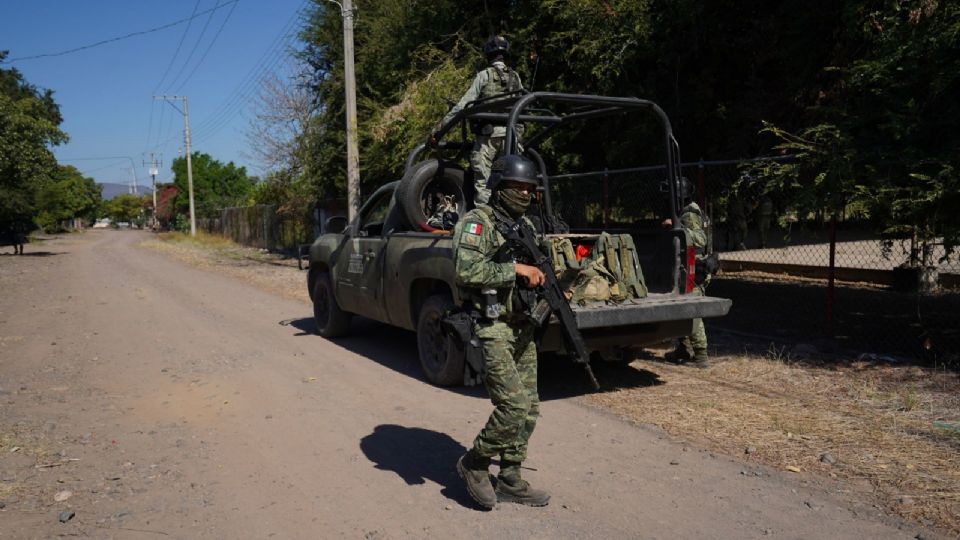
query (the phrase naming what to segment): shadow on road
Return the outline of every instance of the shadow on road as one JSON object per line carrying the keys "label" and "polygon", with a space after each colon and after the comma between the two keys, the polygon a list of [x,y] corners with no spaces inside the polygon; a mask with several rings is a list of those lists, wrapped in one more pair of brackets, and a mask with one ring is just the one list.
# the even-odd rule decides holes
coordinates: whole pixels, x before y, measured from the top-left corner
{"label": "shadow on road", "polygon": [[22,254],[18,255],[11,253],[5,252],[0,254],[0,256],[5,256],[30,257],[45,257],[59,255],[64,254],[61,252],[37,251],[27,251]]}
{"label": "shadow on road", "polygon": [[360,448],[377,469],[394,472],[409,485],[421,485],[430,480],[441,486],[441,494],[465,507],[480,509],[469,496],[455,469],[456,460],[468,450],[448,435],[423,428],[390,425],[378,425],[371,434],[360,440]]}
{"label": "shadow on road", "polygon": [[[348,335],[330,341],[356,354],[370,359],[388,368],[417,380],[424,380],[417,352],[416,337],[414,333],[361,317],[354,317]],[[593,392],[583,366],[553,354],[541,354],[538,373],[540,397],[542,401],[572,397]],[[646,387],[664,384],[657,374],[632,366],[595,361],[591,364],[601,386],[601,393],[621,389]],[[301,330],[295,336],[312,336],[318,339],[324,339],[315,335],[315,324],[312,318],[289,319],[280,323]],[[486,392],[482,386],[466,387],[457,385],[448,389],[463,395],[485,398]]]}

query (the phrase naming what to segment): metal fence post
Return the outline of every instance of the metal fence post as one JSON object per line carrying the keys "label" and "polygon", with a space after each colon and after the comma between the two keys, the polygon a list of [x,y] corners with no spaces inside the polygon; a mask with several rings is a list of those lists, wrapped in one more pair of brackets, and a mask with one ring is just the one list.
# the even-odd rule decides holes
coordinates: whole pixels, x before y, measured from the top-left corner
{"label": "metal fence post", "polygon": [[606,228],[608,224],[609,195],[608,180],[609,177],[607,168],[605,168],[603,178],[603,212],[602,217],[603,223],[603,227]]}

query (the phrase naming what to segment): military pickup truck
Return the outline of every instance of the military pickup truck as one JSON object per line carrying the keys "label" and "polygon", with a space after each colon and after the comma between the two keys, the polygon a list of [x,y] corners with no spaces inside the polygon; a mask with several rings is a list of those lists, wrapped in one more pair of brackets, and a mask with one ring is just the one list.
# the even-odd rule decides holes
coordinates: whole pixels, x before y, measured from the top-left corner
{"label": "military pickup truck", "polygon": [[[605,182],[611,174],[634,175],[647,172],[647,182],[655,186],[651,211],[628,223],[607,223],[607,229],[631,234],[648,291],[645,297],[617,304],[604,301],[571,305],[581,337],[589,350],[600,352],[650,345],[690,333],[693,319],[724,316],[731,307],[731,300],[687,294],[693,289],[694,249],[687,247],[677,216],[681,207],[679,153],[668,118],[656,104],[642,99],[535,92],[520,92],[472,103],[409,154],[403,179],[383,185],[370,196],[350,223],[343,216],[328,219],[324,233],[310,246],[307,282],[319,335],[332,339],[346,334],[354,314],[417,332],[418,356],[427,379],[438,386],[460,384],[471,379],[462,354],[449,345],[440,323],[445,314],[461,304],[454,281],[451,230],[456,218],[472,206],[472,174],[458,165],[471,149],[470,125],[494,122],[507,126],[506,152],[526,154],[539,166],[542,185],[529,215],[537,228],[549,238],[566,237],[581,243],[594,241],[602,231],[588,226],[569,227],[555,207],[553,199],[564,194],[551,183],[585,183],[597,178],[596,172],[552,176],[546,161],[537,149],[564,127],[585,120],[609,121],[612,117],[640,113],[659,121],[656,135],[662,147],[662,165],[603,171]],[[556,316],[542,330],[538,347],[541,352],[567,352]],[[567,193],[568,207],[575,210],[578,195]],[[526,127],[522,148],[517,136],[520,123]],[[662,226],[665,217],[672,218],[673,227]],[[434,156],[421,158],[428,151]]]}

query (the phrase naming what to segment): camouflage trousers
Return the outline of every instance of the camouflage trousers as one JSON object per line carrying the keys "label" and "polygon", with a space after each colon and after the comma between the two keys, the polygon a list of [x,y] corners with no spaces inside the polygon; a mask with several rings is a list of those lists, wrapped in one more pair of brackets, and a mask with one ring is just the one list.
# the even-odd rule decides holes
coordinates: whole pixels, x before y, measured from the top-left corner
{"label": "camouflage trousers", "polygon": [[[693,356],[700,354],[706,354],[707,348],[707,339],[704,325],[702,319],[698,318],[693,320],[693,326],[691,334],[683,338],[681,341],[682,346]],[[698,296],[705,296],[705,292],[706,284],[695,287],[691,293]]]}
{"label": "camouflage trousers", "polygon": [[495,136],[477,135],[470,157],[470,162],[474,172],[475,196],[474,200],[475,204],[486,204],[490,196],[490,191],[486,186],[490,174],[493,161],[503,153],[505,137],[501,136]]}
{"label": "camouflage trousers", "polygon": [[534,327],[528,323],[510,324],[500,321],[481,321],[476,324],[476,332],[482,343],[486,370],[484,383],[495,409],[473,442],[473,449],[482,456],[491,457],[499,456],[505,461],[522,462],[526,459],[528,441],[535,427],[539,413],[539,398],[537,388],[537,353],[534,341]]}

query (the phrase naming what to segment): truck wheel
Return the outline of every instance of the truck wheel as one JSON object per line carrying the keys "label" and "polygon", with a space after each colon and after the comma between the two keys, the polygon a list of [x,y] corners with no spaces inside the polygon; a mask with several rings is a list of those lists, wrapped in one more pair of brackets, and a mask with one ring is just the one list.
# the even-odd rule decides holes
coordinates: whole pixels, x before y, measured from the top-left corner
{"label": "truck wheel", "polygon": [[351,317],[350,313],[342,310],[336,300],[329,272],[320,272],[317,277],[314,285],[313,300],[314,317],[318,335],[327,338],[333,338],[341,336],[347,333]]}
{"label": "truck wheel", "polygon": [[449,347],[446,336],[441,327],[440,321],[454,306],[452,299],[447,295],[434,295],[427,298],[420,310],[417,327],[417,336],[418,350],[420,362],[427,379],[432,383],[439,386],[449,386],[463,383],[465,360],[462,351]]}
{"label": "truck wheel", "polygon": [[445,197],[452,197],[459,217],[467,211],[463,187],[464,171],[453,162],[431,159],[420,163],[413,167],[401,180],[396,190],[396,200],[406,224],[415,230],[421,230],[431,232],[438,229],[428,224],[428,219],[436,212],[438,204]]}

